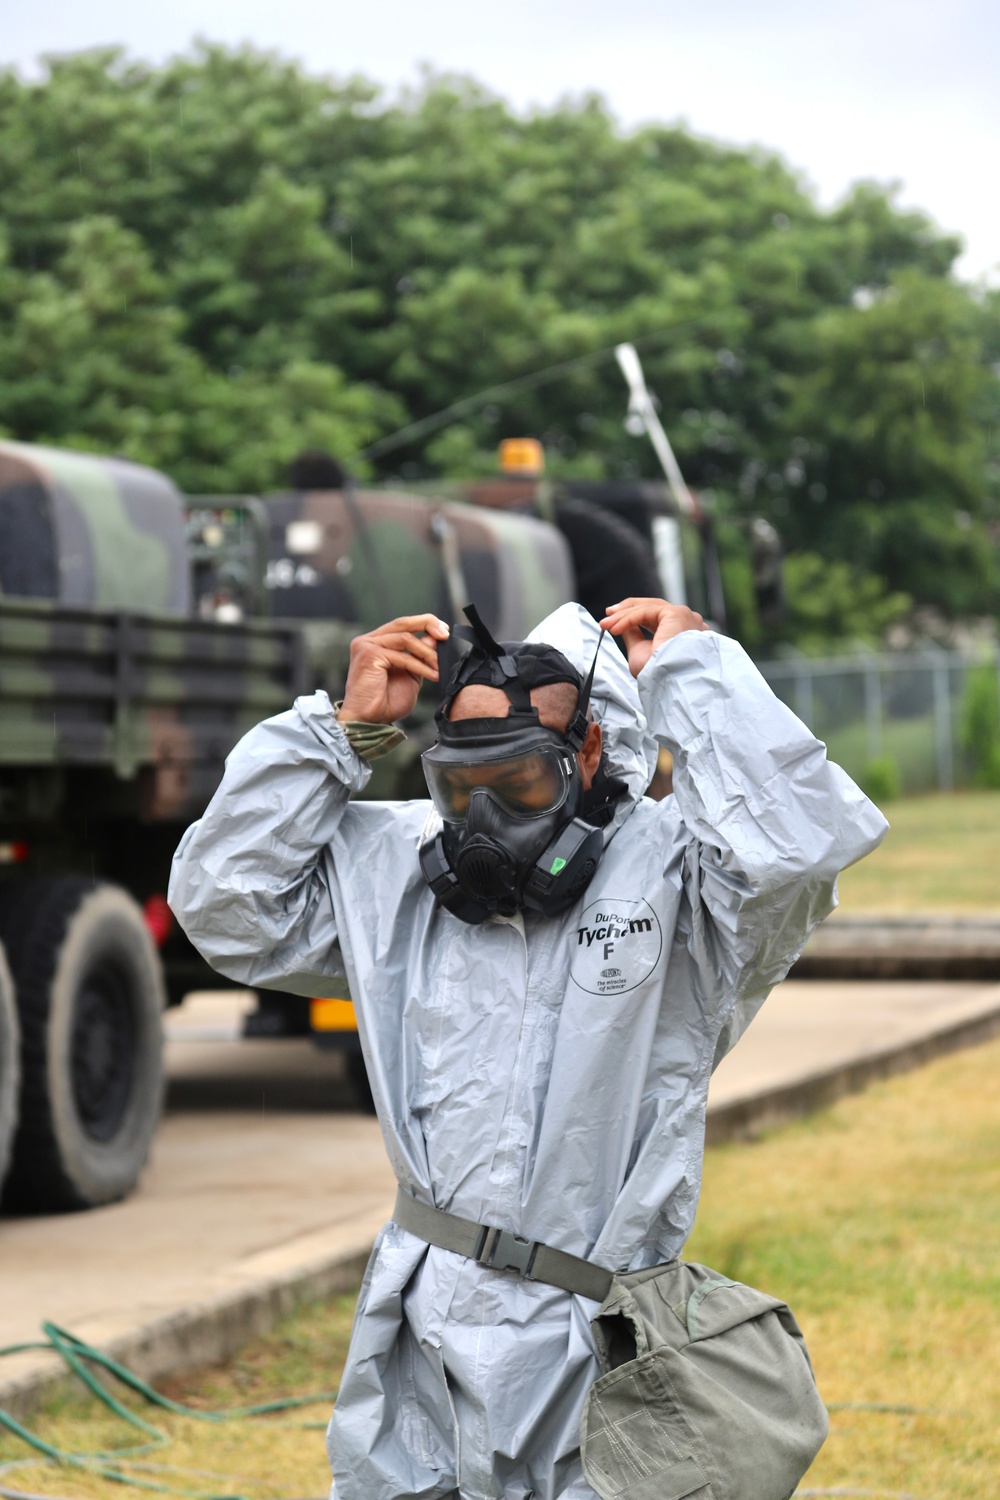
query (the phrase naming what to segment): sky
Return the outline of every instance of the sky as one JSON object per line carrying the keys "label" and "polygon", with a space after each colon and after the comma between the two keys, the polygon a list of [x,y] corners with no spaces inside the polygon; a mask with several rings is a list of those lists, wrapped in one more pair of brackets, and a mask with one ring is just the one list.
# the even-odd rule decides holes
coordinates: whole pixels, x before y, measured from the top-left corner
{"label": "sky", "polygon": [[993,0],[759,0],[504,0],[503,7],[466,0],[374,0],[348,5],[341,0],[169,0],[158,6],[137,6],[133,0],[0,0],[0,60],[36,77],[41,54],[115,43],[154,63],[188,48],[194,36],[231,44],[246,42],[300,60],[310,72],[345,77],[359,72],[392,89],[417,80],[422,66],[471,74],[522,109],[593,91],[603,95],[623,125],[675,120],[717,140],[774,148],[805,177],[824,205],[832,205],[860,177],[901,184],[900,203],[922,208],[943,228],[961,233],[967,248],[958,265],[960,276],[1000,284],[1000,6]]}

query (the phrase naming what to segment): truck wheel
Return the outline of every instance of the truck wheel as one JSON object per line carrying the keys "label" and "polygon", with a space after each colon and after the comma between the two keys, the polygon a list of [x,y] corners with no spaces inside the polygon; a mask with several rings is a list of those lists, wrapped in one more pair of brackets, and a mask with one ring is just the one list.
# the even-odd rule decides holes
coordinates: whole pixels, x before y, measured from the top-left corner
{"label": "truck wheel", "polygon": [[163,1087],[161,1013],[166,999],[160,962],[139,907],[123,889],[74,876],[35,880],[0,893],[0,935],[6,946],[16,984],[22,1039],[22,1081],[20,1119],[3,1203],[20,1210],[49,1211],[85,1208],[119,1199],[131,1191],[145,1162],[160,1112]]}
{"label": "truck wheel", "polygon": [[346,1053],[346,1072],[356,1094],[358,1108],[364,1113],[375,1114],[376,1109],[363,1054],[359,1048]]}
{"label": "truck wheel", "polygon": [[0,1186],[2,1186],[9,1163],[17,1117],[20,1067],[20,1043],[13,984],[3,949],[0,946]]}

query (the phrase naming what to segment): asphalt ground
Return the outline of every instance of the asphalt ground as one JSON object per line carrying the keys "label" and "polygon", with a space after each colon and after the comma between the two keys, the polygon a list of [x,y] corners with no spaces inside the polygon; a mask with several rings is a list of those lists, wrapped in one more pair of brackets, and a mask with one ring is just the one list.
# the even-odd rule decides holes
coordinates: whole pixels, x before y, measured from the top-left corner
{"label": "asphalt ground", "polygon": [[[169,1016],[167,1112],[139,1189],[127,1201],[83,1214],[0,1219],[0,1346],[33,1338],[45,1318],[61,1324],[154,1378],[226,1356],[249,1334],[262,1331],[299,1298],[342,1288],[358,1275],[376,1232],[390,1212],[395,1188],[375,1119],[361,1112],[338,1055],[317,1051],[308,1040],[239,1040],[240,1019],[250,997],[229,993],[195,995]],[[1000,1030],[1000,983],[948,982],[785,981],[715,1075],[709,1101],[709,1135],[751,1133],[896,1070]],[[55,1371],[51,1356],[27,1352],[0,1363],[0,1404],[24,1405]]]}

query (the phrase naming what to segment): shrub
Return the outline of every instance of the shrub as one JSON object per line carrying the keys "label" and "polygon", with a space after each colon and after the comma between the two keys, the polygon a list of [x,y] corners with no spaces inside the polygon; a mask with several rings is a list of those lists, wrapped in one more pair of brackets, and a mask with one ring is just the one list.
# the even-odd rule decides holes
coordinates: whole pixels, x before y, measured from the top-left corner
{"label": "shrub", "polygon": [[1000,681],[995,663],[984,663],[968,672],[963,698],[960,734],[961,744],[971,758],[974,784],[981,787],[1000,788]]}
{"label": "shrub", "polygon": [[892,801],[899,797],[901,789],[899,766],[894,756],[884,755],[870,760],[866,765],[861,780],[862,789],[875,802],[880,805]]}

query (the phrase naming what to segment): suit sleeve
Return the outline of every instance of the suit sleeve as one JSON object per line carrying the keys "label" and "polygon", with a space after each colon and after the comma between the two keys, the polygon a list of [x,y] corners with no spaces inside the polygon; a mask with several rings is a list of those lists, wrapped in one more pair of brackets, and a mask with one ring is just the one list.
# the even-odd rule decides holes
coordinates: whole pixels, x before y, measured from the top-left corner
{"label": "suit sleeve", "polygon": [[203,957],[221,973],[246,985],[283,988],[302,994],[318,993],[317,985],[343,971],[331,893],[323,856],[354,792],[363,789],[371,770],[351,749],[325,692],[298,699],[291,710],[259,724],[239,742],[228,758],[224,777],[203,817],[187,830],[174,856],[168,899],[177,919]]}
{"label": "suit sleeve", "polygon": [[717,1059],[738,1039],[772,986],[782,978],[801,951],[810,932],[835,906],[838,873],[876,847],[888,828],[886,820],[839,766],[827,760],[826,748],[775,695],[738,643],[714,633],[687,631],[660,646],[636,680],[651,732],[673,755],[675,804],[686,831],[685,882],[691,905],[695,955],[724,1015]]}

